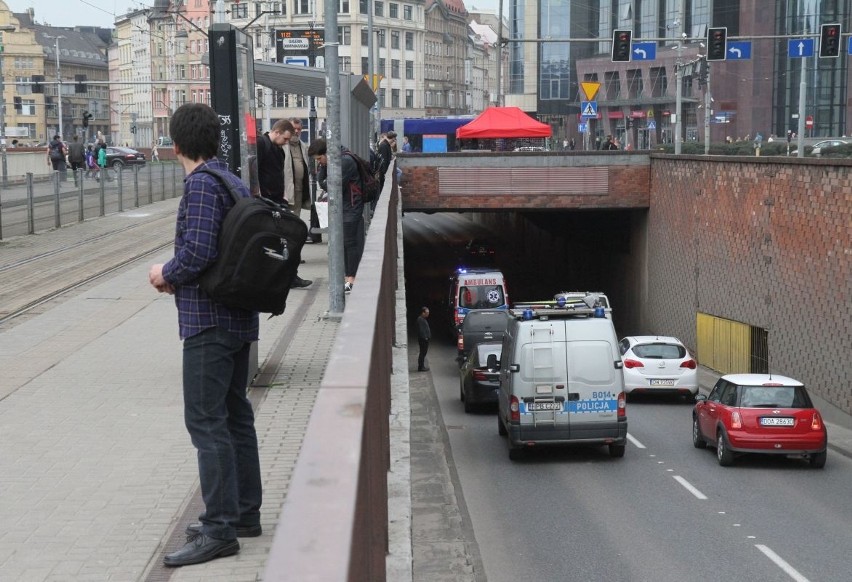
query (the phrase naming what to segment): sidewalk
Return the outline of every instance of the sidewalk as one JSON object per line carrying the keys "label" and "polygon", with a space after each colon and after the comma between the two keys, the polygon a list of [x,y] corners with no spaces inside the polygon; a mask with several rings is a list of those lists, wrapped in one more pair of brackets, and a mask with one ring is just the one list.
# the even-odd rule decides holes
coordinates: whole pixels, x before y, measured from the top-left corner
{"label": "sidewalk", "polygon": [[[261,578],[289,481],[324,368],[339,322],[320,319],[327,308],[327,244],[305,245],[300,275],[315,281],[308,290],[292,290],[284,316],[261,320],[261,337],[258,348],[262,385],[252,389],[264,482],[263,536],[241,541],[242,549],[237,556],[179,570],[162,568],[162,555],[182,545],[184,525],[195,520],[200,509],[195,453],[184,427],[181,385],[181,351],[173,297],[155,293],[147,283],[148,264],[169,259],[171,251],[128,268],[48,310],[0,331],[0,368],[5,371],[0,379],[0,428],[0,558],[0,579],[18,582],[88,580],[254,581]],[[78,239],[83,229],[100,229],[108,218],[38,235],[44,243]]]}

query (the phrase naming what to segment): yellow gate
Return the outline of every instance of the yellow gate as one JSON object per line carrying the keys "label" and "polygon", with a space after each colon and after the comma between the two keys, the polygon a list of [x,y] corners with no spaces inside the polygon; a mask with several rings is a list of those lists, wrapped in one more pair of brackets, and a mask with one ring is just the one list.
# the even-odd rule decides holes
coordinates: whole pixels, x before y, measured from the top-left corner
{"label": "yellow gate", "polygon": [[752,371],[752,329],[750,325],[698,312],[697,317],[697,341],[698,359],[701,364],[725,374],[730,373],[747,373]]}

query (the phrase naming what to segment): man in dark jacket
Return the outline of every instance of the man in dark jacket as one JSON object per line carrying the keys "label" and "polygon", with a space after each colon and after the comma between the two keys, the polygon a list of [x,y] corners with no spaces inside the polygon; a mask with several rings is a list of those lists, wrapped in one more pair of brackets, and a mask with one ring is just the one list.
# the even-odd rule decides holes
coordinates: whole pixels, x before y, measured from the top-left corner
{"label": "man in dark jacket", "polygon": [[84,144],[80,142],[78,136],[74,135],[72,143],[68,146],[68,161],[72,169],[75,186],[78,186],[78,170],[84,167]]}
{"label": "man in dark jacket", "polygon": [[421,313],[417,319],[419,351],[418,362],[418,371],[428,371],[429,369],[425,364],[425,360],[428,350],[431,337],[431,332],[428,320],[430,312],[426,306],[421,308]]}
{"label": "man in dark jacket", "polygon": [[[364,248],[365,234],[364,211],[364,201],[361,195],[360,178],[356,161],[348,153],[346,148],[341,147],[342,184],[341,201],[343,216],[344,260],[345,277],[344,292],[349,293],[353,288],[356,274]],[[317,183],[327,192],[327,169],[328,161],[326,140],[319,138],[312,141],[307,153],[317,162]],[[353,190],[352,184],[358,186]]]}
{"label": "man in dark jacket", "polygon": [[[261,195],[285,207],[289,207],[285,194],[285,154],[282,146],[288,145],[295,128],[289,120],[279,120],[272,127],[270,131],[260,136],[257,141],[257,155],[258,179]],[[314,281],[300,278],[297,273],[292,284],[292,288],[304,288],[310,286]]]}

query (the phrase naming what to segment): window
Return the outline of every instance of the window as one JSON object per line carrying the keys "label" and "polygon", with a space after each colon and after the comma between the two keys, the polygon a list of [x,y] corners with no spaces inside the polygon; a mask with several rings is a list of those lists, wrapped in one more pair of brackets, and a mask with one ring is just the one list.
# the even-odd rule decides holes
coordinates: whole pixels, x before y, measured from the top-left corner
{"label": "window", "polygon": [[368,14],[368,1],[366,0],[359,0],[359,13],[362,14]]}
{"label": "window", "polygon": [[379,58],[376,73],[385,76],[386,66],[386,62],[385,58]]}
{"label": "window", "polygon": [[[25,116],[32,116],[36,115],[36,104],[34,99],[22,99],[22,107],[20,115]],[[33,132],[31,135],[35,135]]]}
{"label": "window", "polygon": [[399,18],[399,5],[396,3],[389,3],[389,17],[392,18]]}
{"label": "window", "polygon": [[349,0],[339,0],[339,13],[346,14],[350,13],[350,4]]}
{"label": "window", "polygon": [[414,60],[407,60],[405,64],[405,78],[409,80],[414,79]]}
{"label": "window", "polygon": [[405,35],[405,49],[408,50],[414,50],[414,33],[412,32],[406,32]]}
{"label": "window", "polygon": [[391,59],[391,78],[396,79],[400,79],[400,61],[397,59]]}
{"label": "window", "polygon": [[386,32],[384,29],[380,29],[376,31],[378,40],[378,43],[377,43],[380,48],[386,48]]}
{"label": "window", "polygon": [[338,29],[338,39],[340,45],[351,45],[351,26],[339,26]]}
{"label": "window", "polygon": [[310,0],[293,0],[293,14],[311,14],[310,4]]}
{"label": "window", "polygon": [[391,89],[391,107],[398,108],[400,107],[400,89]]}
{"label": "window", "polygon": [[361,60],[361,75],[365,75],[369,74],[369,58],[367,57],[362,57]]}
{"label": "window", "polygon": [[232,20],[237,19],[244,19],[248,17],[248,5],[243,3],[244,4],[231,3],[231,11],[230,15]]}
{"label": "window", "polygon": [[340,56],[339,59],[339,66],[342,72],[351,72],[351,57],[345,56]]}
{"label": "window", "polygon": [[411,109],[409,108],[414,108],[414,90],[408,89],[405,93],[405,107]]}
{"label": "window", "polygon": [[409,5],[404,5],[403,8],[403,19],[409,21],[413,20],[413,7]]}
{"label": "window", "polygon": [[178,79],[186,79],[186,70],[185,65],[181,64],[177,66],[176,74]]}
{"label": "window", "polygon": [[384,16],[384,2],[379,1],[375,1],[377,2],[374,2],[374,15],[377,16]]}
{"label": "window", "polygon": [[391,49],[400,49],[400,32],[395,30],[391,32]]}
{"label": "window", "polygon": [[367,27],[362,27],[361,30],[361,43],[362,47],[367,47],[369,43],[369,31]]}

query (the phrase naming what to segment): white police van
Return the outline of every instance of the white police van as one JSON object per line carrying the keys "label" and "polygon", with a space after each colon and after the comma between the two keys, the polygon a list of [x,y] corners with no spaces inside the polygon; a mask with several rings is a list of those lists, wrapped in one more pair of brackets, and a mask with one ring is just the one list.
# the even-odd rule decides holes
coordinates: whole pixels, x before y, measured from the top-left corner
{"label": "white police van", "polygon": [[627,434],[626,402],[621,360],[616,333],[611,318],[596,296],[589,295],[582,307],[572,303],[564,306],[549,305],[549,301],[535,304],[515,305],[509,312],[511,320],[503,341],[498,398],[498,430],[500,435],[508,437],[509,458],[515,460],[528,448],[545,445],[599,444],[608,446],[610,457],[624,457]]}

